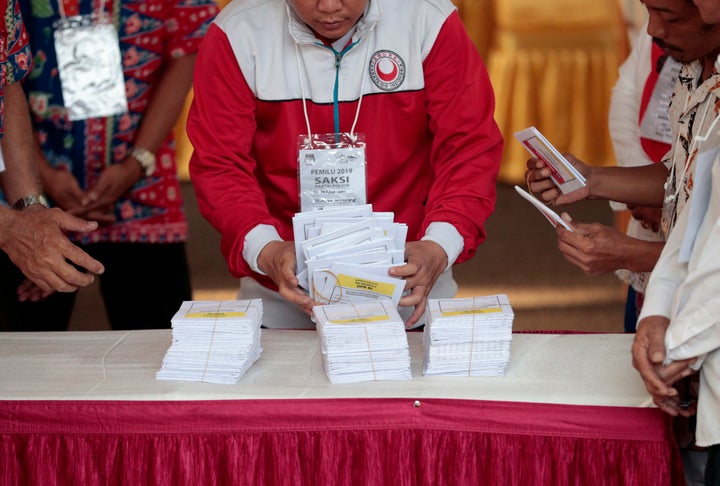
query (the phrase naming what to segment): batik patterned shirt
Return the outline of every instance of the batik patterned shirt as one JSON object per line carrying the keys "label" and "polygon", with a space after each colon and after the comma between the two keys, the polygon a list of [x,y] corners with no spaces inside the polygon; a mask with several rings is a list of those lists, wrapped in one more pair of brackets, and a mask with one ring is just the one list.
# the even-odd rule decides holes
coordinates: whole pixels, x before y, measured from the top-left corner
{"label": "batik patterned shirt", "polygon": [[675,89],[669,110],[670,119],[673,124],[673,138],[675,142],[663,161],[669,170],[669,174],[663,211],[663,230],[668,237],[693,190],[694,182],[693,178],[695,163],[698,155],[720,144],[720,134],[715,121],[720,115],[720,74],[714,70],[706,80],[702,81],[703,65],[699,60],[682,65],[678,83]]}
{"label": "batik patterned shirt", "polygon": [[13,0],[0,0],[0,11],[3,15],[0,19],[0,139],[4,132],[4,108],[3,87],[21,80],[27,75],[31,67],[32,58],[27,34],[24,28],[19,4]]}
{"label": "batik patterned shirt", "polygon": [[[36,130],[44,153],[51,166],[70,171],[84,191],[94,186],[106,165],[121,163],[132,146],[144,112],[150,100],[154,84],[168,60],[196,53],[200,42],[217,12],[216,0],[141,0],[137,1],[93,0],[64,0],[61,11],[56,0],[33,0],[22,5],[34,57],[34,67],[25,84]],[[109,117],[70,121],[64,108],[53,35],[53,24],[60,19],[62,10],[66,16],[98,14],[103,7],[118,32],[129,112]],[[151,176],[141,178],[127,195],[117,201],[114,208],[117,223],[103,227],[92,233],[73,236],[82,243],[107,242],[129,242],[162,243],[185,241],[187,230],[175,160],[174,140],[171,133],[157,153],[157,168]]]}

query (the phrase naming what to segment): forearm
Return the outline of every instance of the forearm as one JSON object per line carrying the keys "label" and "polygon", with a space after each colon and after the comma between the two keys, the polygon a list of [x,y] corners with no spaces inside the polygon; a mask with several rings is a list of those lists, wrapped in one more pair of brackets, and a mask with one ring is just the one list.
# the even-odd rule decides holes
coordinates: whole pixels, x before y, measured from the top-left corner
{"label": "forearm", "polygon": [[231,272],[236,277],[251,275],[252,270],[247,261],[256,259],[260,249],[247,251],[247,259],[243,258],[245,237],[260,224],[275,227],[283,239],[292,239],[291,225],[285,227],[290,231],[283,231],[281,220],[270,215],[265,195],[256,175],[257,162],[251,153],[253,135],[257,129],[255,120],[257,101],[236,62],[234,53],[225,35],[213,24],[204,39],[204,48],[199,51],[196,65],[193,103],[188,116],[187,132],[194,149],[189,166],[190,173],[201,213],[222,235],[221,249]]}
{"label": "forearm", "polygon": [[156,153],[172,129],[180,114],[192,82],[193,70],[196,56],[192,54],[171,60],[164,68],[159,78],[155,83],[152,96],[147,107],[144,112],[141,124],[136,134],[133,145],[147,149],[152,153]]}
{"label": "forearm", "polygon": [[5,206],[0,205],[0,250],[5,251],[10,240],[11,233],[10,229],[13,223],[15,215],[13,210]]}
{"label": "forearm", "polygon": [[590,199],[604,199],[642,206],[657,207],[662,207],[664,195],[664,185],[668,175],[666,167],[661,163],[637,167],[593,167],[589,179]]}
{"label": "forearm", "polygon": [[6,167],[5,171],[0,177],[0,181],[7,201],[12,204],[25,195],[41,193],[41,187],[37,165],[38,148],[31,125],[27,102],[22,88],[18,82],[5,86],[4,93],[5,112],[4,116],[5,132],[1,144]]}
{"label": "forearm", "polygon": [[627,264],[623,267],[634,272],[651,272],[654,268],[662,252],[664,246],[664,242],[654,242],[631,238],[633,245],[623,252]]}

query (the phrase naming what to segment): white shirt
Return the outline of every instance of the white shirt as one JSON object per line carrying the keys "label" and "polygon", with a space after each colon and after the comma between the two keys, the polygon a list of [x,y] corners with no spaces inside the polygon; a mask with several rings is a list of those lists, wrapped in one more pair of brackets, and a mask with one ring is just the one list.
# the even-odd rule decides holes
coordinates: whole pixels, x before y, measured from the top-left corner
{"label": "white shirt", "polygon": [[653,315],[668,317],[671,322],[666,334],[665,343],[668,361],[672,361],[698,357],[695,368],[700,367],[700,388],[698,404],[696,442],[700,446],[720,444],[720,157],[716,157],[712,166],[710,198],[702,221],[696,231],[695,242],[688,262],[680,262],[681,247],[685,238],[695,232],[689,222],[692,205],[697,203],[692,195],[681,213],[656,266],[650,278],[640,319]]}

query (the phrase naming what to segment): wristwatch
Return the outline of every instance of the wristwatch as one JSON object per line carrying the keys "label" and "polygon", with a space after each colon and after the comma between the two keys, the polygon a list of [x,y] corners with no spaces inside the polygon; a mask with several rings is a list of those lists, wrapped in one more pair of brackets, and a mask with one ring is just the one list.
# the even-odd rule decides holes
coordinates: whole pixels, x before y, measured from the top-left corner
{"label": "wristwatch", "polygon": [[12,208],[19,211],[23,210],[31,206],[36,205],[41,205],[48,209],[49,204],[46,198],[43,194],[32,194],[23,197],[18,200],[13,204]]}
{"label": "wristwatch", "polygon": [[145,177],[149,177],[155,170],[156,166],[156,157],[153,153],[146,149],[139,147],[133,147],[129,150],[128,155],[136,159],[140,164],[144,171]]}

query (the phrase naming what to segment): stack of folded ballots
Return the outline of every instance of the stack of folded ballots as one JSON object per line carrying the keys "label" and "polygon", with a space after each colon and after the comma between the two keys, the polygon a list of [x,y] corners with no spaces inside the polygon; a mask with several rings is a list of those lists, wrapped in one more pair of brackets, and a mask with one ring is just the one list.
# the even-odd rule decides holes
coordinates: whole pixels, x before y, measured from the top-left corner
{"label": "stack of folded ballots", "polygon": [[185,301],[172,319],[172,343],[163,360],[162,367],[156,374],[157,380],[176,380],[199,381],[223,384],[235,384],[262,353],[260,345],[261,335],[262,303],[260,299],[238,301]]}
{"label": "stack of folded ballots", "polygon": [[514,314],[506,294],[458,299],[429,299],[428,304],[429,317],[424,330],[424,375],[434,374],[464,376],[503,376],[509,359]]}
{"label": "stack of folded ballots", "polygon": [[404,264],[404,250],[407,231],[407,224],[394,222],[394,214],[390,212],[373,212],[371,205],[341,207],[298,213],[293,218],[294,235],[299,283],[315,301],[325,304],[346,304],[389,299],[397,305],[405,287],[405,280],[388,275],[390,267]]}
{"label": "stack of folded ballots", "polygon": [[324,368],[331,383],[345,383],[382,380],[411,380],[410,358],[407,338],[403,320],[390,300],[379,301],[355,304],[340,304],[317,306],[313,309],[322,348]]}

